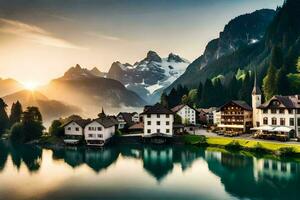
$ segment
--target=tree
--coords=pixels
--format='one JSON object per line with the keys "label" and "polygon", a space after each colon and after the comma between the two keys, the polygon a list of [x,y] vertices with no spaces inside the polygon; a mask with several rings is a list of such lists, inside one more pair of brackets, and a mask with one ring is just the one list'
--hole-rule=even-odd
{"label": "tree", "polygon": [[12,142],[16,142],[23,143],[38,139],[42,136],[43,130],[45,129],[42,124],[42,116],[38,108],[36,107],[28,107],[23,113],[22,115],[21,122],[17,123],[14,124],[11,129],[11,133],[10,137]]}
{"label": "tree", "polygon": [[277,87],[276,89],[277,84],[275,83],[276,79],[276,74],[277,72],[275,66],[271,64],[263,81],[263,89],[266,101],[270,99],[273,95],[277,94]]}
{"label": "tree", "polygon": [[193,89],[189,91],[188,96],[188,100],[187,104],[194,106],[195,106],[197,98],[197,89]]}
{"label": "tree", "polygon": [[168,97],[164,91],[161,96],[160,103],[161,101],[161,105],[167,108],[169,108],[168,99]]}
{"label": "tree", "polygon": [[183,104],[189,104],[189,100],[188,95],[183,95],[181,99],[182,99],[181,102]]}
{"label": "tree", "polygon": [[203,89],[203,93],[202,98],[200,105],[203,107],[208,107],[213,105],[215,103],[210,100],[212,100],[214,95],[216,95],[216,93],[212,90],[214,89],[213,86],[212,81],[209,79],[208,78],[205,82]]}
{"label": "tree", "polygon": [[0,99],[0,134],[1,136],[8,127],[9,125],[9,119],[6,111],[7,105],[1,97]]}
{"label": "tree", "polygon": [[283,65],[283,56],[282,51],[280,47],[281,46],[276,46],[272,48],[271,57],[271,61],[270,61],[271,63],[270,64],[274,66],[276,69],[280,69]]}
{"label": "tree", "polygon": [[62,122],[59,120],[53,120],[50,127],[49,128],[49,133],[51,136],[62,137],[64,134],[64,128],[62,126]]}
{"label": "tree", "polygon": [[287,69],[283,67],[281,68],[277,71],[275,83],[276,83],[276,86],[275,87],[277,88],[278,92],[277,94],[282,95],[287,95],[291,92],[289,92],[290,87],[289,82],[287,75],[288,73],[287,74]]}
{"label": "tree", "polygon": [[23,110],[22,112],[22,106],[20,102],[18,100],[17,102],[12,104],[11,111],[9,119],[10,125],[10,127],[14,124],[18,122],[20,122]]}
{"label": "tree", "polygon": [[174,117],[174,124],[182,124],[182,120],[181,116],[180,116],[177,114],[175,114]]}
{"label": "tree", "polygon": [[202,98],[202,94],[203,86],[201,80],[198,86],[197,91],[196,105],[199,106]]}

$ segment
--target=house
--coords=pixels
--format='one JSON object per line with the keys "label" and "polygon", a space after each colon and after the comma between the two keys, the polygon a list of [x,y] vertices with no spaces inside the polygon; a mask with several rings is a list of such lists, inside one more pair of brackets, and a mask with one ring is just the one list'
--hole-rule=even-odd
{"label": "house", "polygon": [[100,118],[93,120],[87,124],[86,125],[84,128],[84,133],[86,144],[92,146],[103,146],[106,142],[110,140],[114,134],[116,130],[116,122],[109,117],[104,117]]}
{"label": "house", "polygon": [[62,126],[64,129],[64,134],[65,132],[64,138],[64,142],[67,144],[77,144],[82,140],[84,139],[84,128],[86,124],[90,122],[89,120],[78,119],[76,120],[72,120],[62,125]]}
{"label": "house", "polygon": [[139,122],[139,117],[138,113],[134,112],[135,113],[121,112],[117,115],[118,125],[118,129],[127,129],[134,124]]}
{"label": "house", "polygon": [[203,108],[197,109],[198,113],[198,120],[200,124],[203,124],[210,125],[214,124],[214,114],[213,112],[218,109],[214,107],[210,107],[212,108],[205,109]]}
{"label": "house", "polygon": [[217,109],[213,111],[213,124],[216,125],[220,124],[221,122],[221,112],[219,108],[215,108]]}
{"label": "house", "polygon": [[143,116],[144,122],[144,132],[143,136],[146,137],[158,136],[161,137],[172,137],[173,135],[173,131],[174,113],[170,110],[161,105],[161,104],[158,103],[153,106],[149,106],[145,108],[143,113],[140,114]]}
{"label": "house", "polygon": [[268,102],[262,103],[262,95],[261,91],[256,82],[256,78],[255,76],[254,86],[252,92],[253,121],[254,128],[252,130],[256,131],[256,136],[260,138],[269,138],[283,140],[287,140],[291,138],[299,137],[300,131],[300,95],[283,96],[277,95],[273,96]]}
{"label": "house", "polygon": [[196,110],[190,106],[185,104],[181,104],[171,109],[173,113],[174,113],[178,114],[181,118],[182,120],[182,124],[191,124],[195,125],[196,123]]}
{"label": "house", "polygon": [[252,128],[252,109],[246,102],[242,101],[234,101],[232,100],[220,107],[221,115],[221,123],[217,126],[225,133],[223,134],[231,136],[238,135],[239,135],[248,131]]}
{"label": "house", "polygon": [[300,95],[284,96],[275,95],[268,101],[260,105],[256,109],[258,110],[257,115],[257,126],[251,130],[256,130],[262,134],[278,136],[277,139],[283,138],[283,140],[287,140],[288,138],[292,138],[299,137],[300,131]]}

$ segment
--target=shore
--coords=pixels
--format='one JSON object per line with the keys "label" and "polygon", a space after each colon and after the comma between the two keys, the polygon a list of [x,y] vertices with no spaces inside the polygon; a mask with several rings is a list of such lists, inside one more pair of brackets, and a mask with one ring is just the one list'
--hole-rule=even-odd
{"label": "shore", "polygon": [[283,142],[275,141],[267,141],[248,139],[238,138],[216,137],[211,136],[193,135],[185,135],[183,137],[186,144],[202,146],[215,147],[222,148],[230,150],[245,150],[258,153],[264,153],[273,154],[279,156],[300,156],[300,144],[288,144]]}

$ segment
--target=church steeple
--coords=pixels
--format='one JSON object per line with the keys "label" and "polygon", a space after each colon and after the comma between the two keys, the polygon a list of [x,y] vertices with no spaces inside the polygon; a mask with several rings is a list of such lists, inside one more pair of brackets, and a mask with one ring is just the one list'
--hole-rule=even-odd
{"label": "church steeple", "polygon": [[98,117],[101,118],[105,118],[106,116],[105,112],[104,111],[103,106],[102,109],[101,113],[98,114]]}
{"label": "church steeple", "polygon": [[254,86],[252,91],[252,95],[261,95],[262,93],[258,85],[257,84],[256,71],[255,69],[254,80]]}

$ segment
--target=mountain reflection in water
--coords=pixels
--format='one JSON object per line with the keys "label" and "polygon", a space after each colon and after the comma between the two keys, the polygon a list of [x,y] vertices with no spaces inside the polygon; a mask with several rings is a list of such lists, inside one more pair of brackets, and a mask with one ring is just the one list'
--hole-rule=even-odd
{"label": "mountain reflection in water", "polygon": [[300,163],[289,161],[282,161],[273,159],[250,157],[234,153],[211,151],[196,147],[184,146],[121,145],[115,146],[109,146],[103,149],[83,148],[61,148],[50,150],[46,150],[39,147],[27,145],[15,145],[5,142],[0,142],[0,199],[100,199],[130,199],[134,198],[153,199],[161,198],[184,199],[295,199],[300,195],[299,187],[300,183]]}

